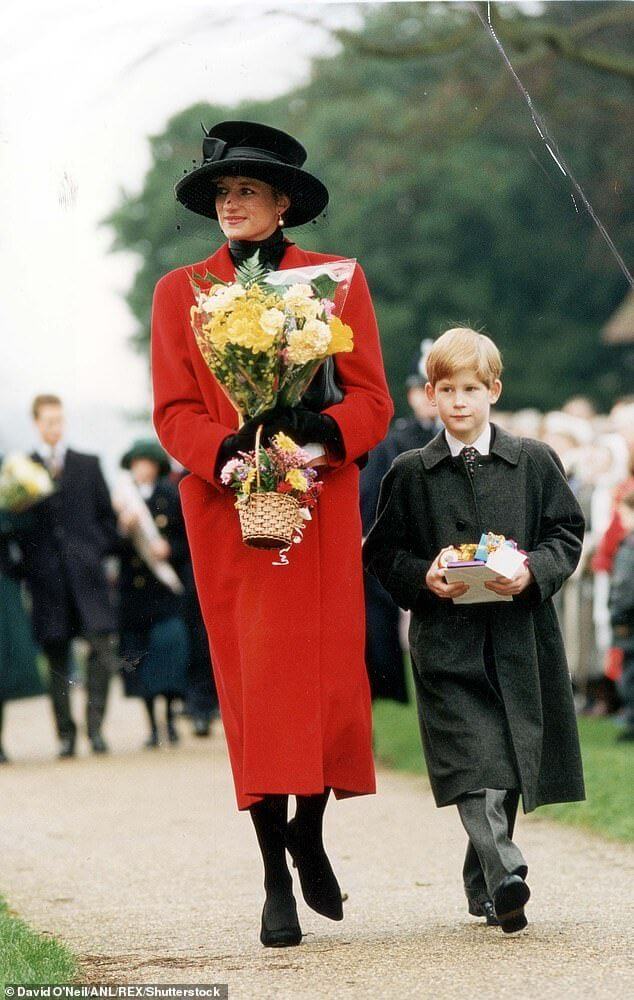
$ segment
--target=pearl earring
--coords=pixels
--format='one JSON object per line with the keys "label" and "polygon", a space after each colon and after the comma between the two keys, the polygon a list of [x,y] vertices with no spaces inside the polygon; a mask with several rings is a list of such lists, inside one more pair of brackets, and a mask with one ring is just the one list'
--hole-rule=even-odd
{"label": "pearl earring", "polygon": [[284,221],[282,216],[281,213],[278,217],[278,225],[279,227],[283,227],[284,223]]}

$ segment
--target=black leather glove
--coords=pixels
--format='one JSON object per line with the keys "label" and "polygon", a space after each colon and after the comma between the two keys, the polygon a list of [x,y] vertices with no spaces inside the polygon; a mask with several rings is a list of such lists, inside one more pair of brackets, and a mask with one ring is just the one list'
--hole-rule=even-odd
{"label": "black leather glove", "polygon": [[282,417],[286,424],[279,429],[284,430],[298,445],[303,445],[309,442],[315,442],[341,448],[342,442],[338,426],[333,418],[326,414],[319,413],[300,407],[296,407],[286,411]]}
{"label": "black leather glove", "polygon": [[343,451],[343,446],[338,425],[330,416],[299,407],[276,406],[245,422],[239,430],[225,438],[219,448],[216,466],[217,477],[225,463],[242,451],[254,451],[257,428],[262,425],[261,443],[266,446],[275,434],[281,431],[287,434],[299,445],[315,442],[329,446],[336,451]]}
{"label": "black leather glove", "polygon": [[218,475],[226,462],[240,453],[254,451],[255,447],[256,434],[259,426],[263,425],[263,431],[261,437],[261,442],[264,446],[269,443],[271,437],[286,425],[283,420],[283,414],[287,411],[286,408],[276,406],[245,422],[240,429],[226,437],[222,442],[219,449],[216,464],[216,475]]}

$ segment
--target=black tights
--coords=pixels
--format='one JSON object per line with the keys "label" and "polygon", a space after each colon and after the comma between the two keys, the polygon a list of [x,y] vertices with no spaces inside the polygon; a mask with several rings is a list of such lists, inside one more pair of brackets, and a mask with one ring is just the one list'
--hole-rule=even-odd
{"label": "black tights", "polygon": [[330,792],[330,788],[326,788],[323,793],[309,796],[297,796],[297,807],[294,822],[296,829],[301,836],[316,842],[319,846],[323,846],[323,818]]}
{"label": "black tights", "polygon": [[[151,725],[152,731],[156,732],[157,728],[156,715],[156,698],[145,698],[145,702]],[[172,726],[174,717],[173,706],[174,698],[166,695],[165,697],[166,705],[166,720],[168,727]]]}
{"label": "black tights", "polygon": [[[251,807],[250,812],[264,863],[264,885],[267,895],[282,895],[292,893],[292,881],[286,860],[286,831],[288,815],[288,795],[265,795],[262,800]],[[313,840],[318,846],[322,846],[322,835],[323,817],[330,791],[329,787],[322,794],[307,796],[297,796],[297,807],[294,822],[302,838]]]}
{"label": "black tights", "polygon": [[292,881],[286,861],[286,833],[288,802],[288,795],[266,795],[262,800],[251,807],[250,812],[255,829],[264,865],[264,885],[267,896],[287,895],[292,893]]}

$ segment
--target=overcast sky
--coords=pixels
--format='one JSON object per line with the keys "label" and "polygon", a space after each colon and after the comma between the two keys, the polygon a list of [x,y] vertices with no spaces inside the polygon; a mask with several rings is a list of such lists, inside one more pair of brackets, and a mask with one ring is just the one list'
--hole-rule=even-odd
{"label": "overcast sky", "polygon": [[[0,44],[0,166],[1,274],[0,451],[31,445],[28,402],[37,391],[56,391],[66,399],[70,420],[69,438],[78,446],[106,452],[108,466],[138,428],[124,426],[120,418],[124,411],[138,412],[149,404],[146,365],[126,343],[134,324],[120,293],[129,286],[135,262],[131,256],[106,253],[111,235],[96,223],[114,207],[120,187],[137,190],[149,165],[147,136],[160,131],[170,116],[198,100],[233,103],[248,97],[274,97],[304,80],[311,56],[333,46],[325,32],[301,26],[290,17],[264,15],[272,5],[163,0],[28,0],[4,0]],[[331,7],[329,16],[350,17],[349,8]],[[278,3],[278,10],[315,5]]]}

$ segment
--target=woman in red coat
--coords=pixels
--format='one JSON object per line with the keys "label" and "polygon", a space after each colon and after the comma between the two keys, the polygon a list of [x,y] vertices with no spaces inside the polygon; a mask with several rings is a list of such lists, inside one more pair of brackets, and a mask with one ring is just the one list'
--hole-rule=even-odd
{"label": "woman in red coat", "polygon": [[[304,224],[322,212],[329,198],[324,185],[301,168],[307,153],[294,138],[270,127],[246,122],[222,122],[203,139],[203,164],[177,183],[176,197],[191,210],[217,220],[228,241],[205,261],[167,273],[156,285],[152,322],[152,357],[155,427],[165,449],[191,472],[179,485],[199,597],[208,633],[239,809],[249,809],[263,857],[266,897],[262,918],[261,943],[273,946],[299,944],[301,935],[285,852],[287,848],[297,866],[303,894],[309,906],[332,919],[342,919],[341,893],[322,843],[322,818],[331,788],[336,798],[375,792],[370,697],[364,659],[364,609],[357,462],[386,435],[393,409],[385,379],[374,311],[363,272],[356,266],[342,317],[354,330],[354,351],[334,356],[337,384],[323,389],[321,403],[270,412],[239,427],[237,414],[202,358],[188,321],[193,298],[189,275],[209,271],[222,280],[233,281],[236,265],[260,249],[260,259],[271,269],[302,267],[341,258],[303,251],[284,237],[281,227]],[[270,553],[244,545],[232,492],[219,482],[219,471],[230,456],[254,448],[255,430],[262,422],[268,437],[282,428],[301,444],[318,441],[325,450],[327,465],[320,469],[324,487],[313,516],[287,567],[274,566]],[[287,822],[288,794],[298,797],[295,818]]]}

